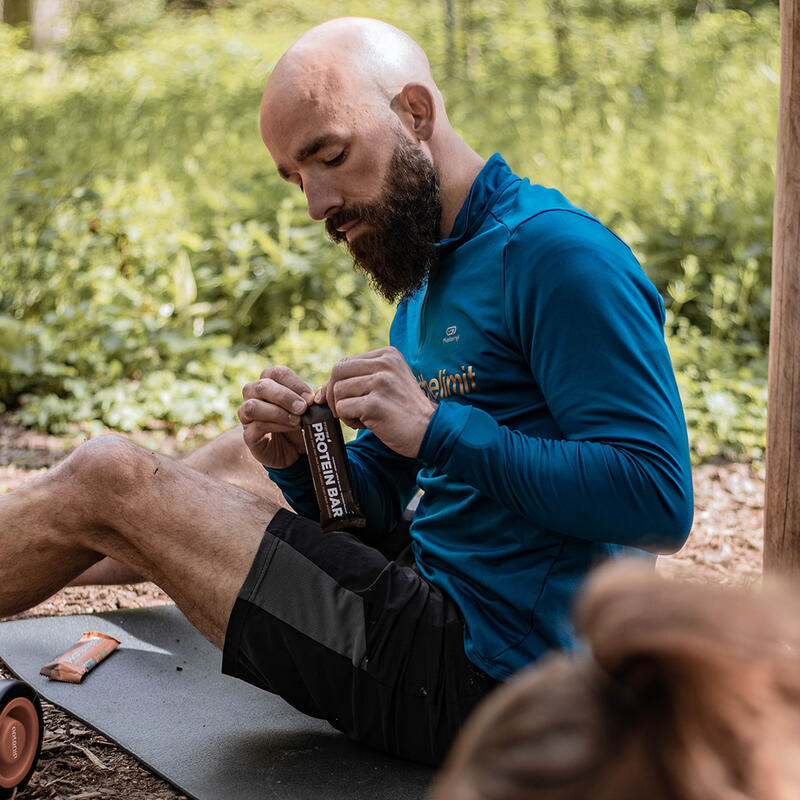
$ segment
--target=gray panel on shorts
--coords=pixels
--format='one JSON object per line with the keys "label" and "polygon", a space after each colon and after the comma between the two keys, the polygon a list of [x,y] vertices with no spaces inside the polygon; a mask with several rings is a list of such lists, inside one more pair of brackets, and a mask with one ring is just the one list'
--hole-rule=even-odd
{"label": "gray panel on shorts", "polygon": [[354,667],[361,667],[366,654],[365,612],[363,598],[344,587],[312,561],[267,530],[265,536],[271,538],[265,564],[253,586],[249,586],[250,578],[246,581],[242,597],[322,645],[349,659]]}

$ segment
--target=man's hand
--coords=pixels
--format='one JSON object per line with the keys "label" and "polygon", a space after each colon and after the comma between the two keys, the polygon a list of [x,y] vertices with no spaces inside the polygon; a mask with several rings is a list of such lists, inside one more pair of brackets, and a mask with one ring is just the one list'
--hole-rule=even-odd
{"label": "man's hand", "polygon": [[246,384],[242,391],[244,401],[238,410],[238,416],[243,426],[245,442],[254,457],[265,466],[278,469],[285,468],[296,462],[305,449],[300,428],[300,418],[314,398],[311,388],[285,365],[266,368],[261,374],[260,380]]}
{"label": "man's hand", "polygon": [[388,447],[401,455],[416,457],[431,417],[436,407],[422,391],[400,352],[395,347],[386,347],[343,359],[334,366],[329,381],[315,393],[317,402],[325,400],[335,415],[352,428],[368,428]]}

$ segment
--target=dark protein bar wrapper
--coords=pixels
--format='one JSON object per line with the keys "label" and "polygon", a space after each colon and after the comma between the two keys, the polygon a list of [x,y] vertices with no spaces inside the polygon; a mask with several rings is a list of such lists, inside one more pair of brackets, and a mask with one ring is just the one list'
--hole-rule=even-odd
{"label": "dark protein bar wrapper", "polygon": [[109,635],[94,631],[90,631],[83,634],[79,641],[63,654],[41,668],[40,674],[55,680],[74,683],[80,683],[83,677],[116,649],[121,642]]}
{"label": "dark protein bar wrapper", "polygon": [[366,523],[353,494],[345,445],[340,424],[326,404],[312,404],[302,417],[302,432],[320,512],[320,526],[327,532],[349,527],[363,527]]}

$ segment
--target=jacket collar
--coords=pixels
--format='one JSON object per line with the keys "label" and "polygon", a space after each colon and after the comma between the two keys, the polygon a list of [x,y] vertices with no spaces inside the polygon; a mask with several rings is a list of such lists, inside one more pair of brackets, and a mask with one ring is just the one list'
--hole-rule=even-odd
{"label": "jacket collar", "polygon": [[499,153],[495,153],[484,165],[472,184],[470,191],[457,216],[450,235],[436,243],[439,257],[443,258],[472,236],[478,229],[500,194],[513,182],[519,179],[510,169]]}

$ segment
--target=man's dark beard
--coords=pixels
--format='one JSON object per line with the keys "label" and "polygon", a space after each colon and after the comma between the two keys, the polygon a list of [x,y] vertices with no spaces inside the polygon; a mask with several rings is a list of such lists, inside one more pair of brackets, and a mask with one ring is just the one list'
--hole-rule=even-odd
{"label": "man's dark beard", "polygon": [[406,141],[400,141],[393,154],[380,200],[371,205],[349,208],[327,219],[326,228],[329,235],[336,243],[346,241],[346,234],[336,230],[348,221],[359,218],[373,228],[359,235],[348,247],[356,265],[367,274],[374,289],[392,303],[420,288],[436,260],[435,243],[438,239],[442,211],[436,170],[421,149]]}

